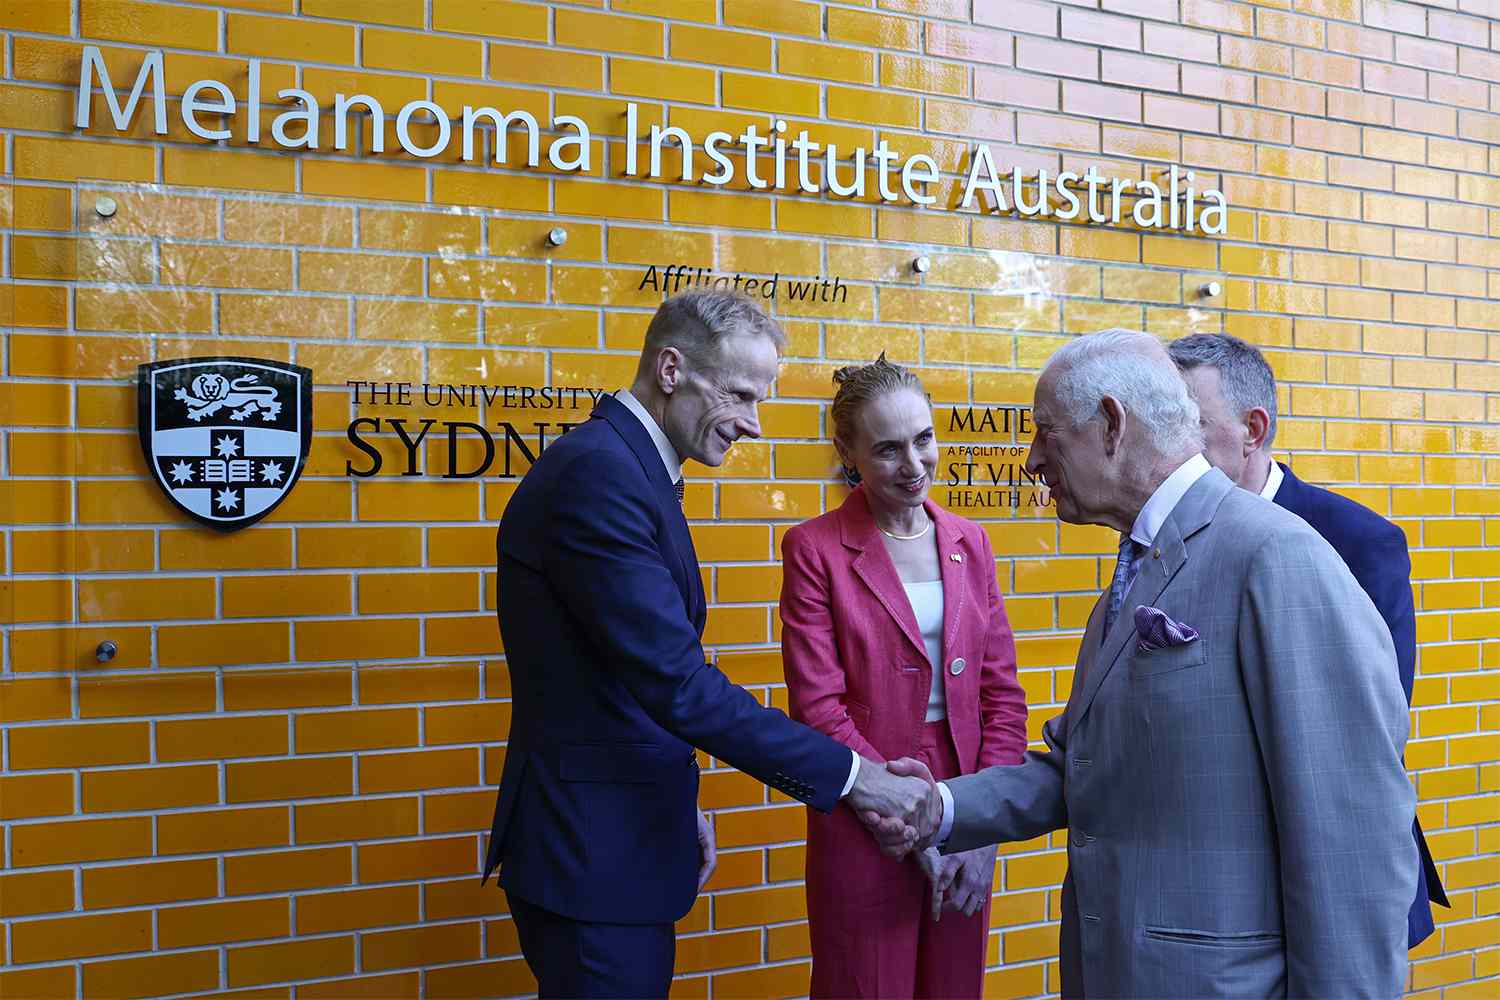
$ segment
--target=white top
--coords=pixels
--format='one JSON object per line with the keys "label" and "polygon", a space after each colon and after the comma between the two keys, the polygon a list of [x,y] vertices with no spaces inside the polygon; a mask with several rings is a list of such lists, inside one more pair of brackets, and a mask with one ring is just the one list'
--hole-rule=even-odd
{"label": "white top", "polygon": [[[682,460],[663,430],[630,391],[622,388],[613,395],[641,422],[657,449],[670,480],[674,483],[681,478]],[[851,750],[851,767],[840,797],[847,796],[852,789],[858,776],[860,757],[858,753]]]}
{"label": "white top", "polygon": [[903,584],[923,640],[929,663],[932,669],[932,677],[925,717],[926,723],[946,719],[946,694],[941,663],[944,608],[944,598],[941,580]]}
{"label": "white top", "polygon": [[1270,466],[1268,478],[1259,495],[1264,499],[1273,500],[1284,479],[1284,473],[1279,464],[1273,461]]}

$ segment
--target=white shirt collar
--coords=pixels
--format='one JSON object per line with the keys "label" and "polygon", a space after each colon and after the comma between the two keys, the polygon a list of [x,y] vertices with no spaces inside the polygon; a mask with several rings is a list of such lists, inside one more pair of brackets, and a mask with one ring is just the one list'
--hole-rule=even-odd
{"label": "white shirt collar", "polygon": [[1271,461],[1267,480],[1259,495],[1266,500],[1273,500],[1284,479],[1283,471],[1277,462]]}
{"label": "white shirt collar", "polygon": [[1202,476],[1210,471],[1211,466],[1203,455],[1197,454],[1178,467],[1154,492],[1140,511],[1131,531],[1131,538],[1144,547],[1150,547],[1163,525],[1177,505],[1189,490]]}
{"label": "white shirt collar", "polygon": [[625,406],[642,424],[651,438],[662,460],[670,481],[674,483],[682,476],[682,462],[671,442],[656,421],[628,389],[622,388],[615,393],[615,398]]}

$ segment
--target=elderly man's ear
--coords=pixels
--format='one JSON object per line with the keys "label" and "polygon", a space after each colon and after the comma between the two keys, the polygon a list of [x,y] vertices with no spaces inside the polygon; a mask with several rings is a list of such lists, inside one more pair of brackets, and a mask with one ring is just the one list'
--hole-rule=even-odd
{"label": "elderly man's ear", "polygon": [[1126,421],[1126,412],[1122,404],[1113,397],[1106,395],[1100,401],[1100,409],[1103,420],[1104,448],[1106,456],[1113,457],[1122,442]]}

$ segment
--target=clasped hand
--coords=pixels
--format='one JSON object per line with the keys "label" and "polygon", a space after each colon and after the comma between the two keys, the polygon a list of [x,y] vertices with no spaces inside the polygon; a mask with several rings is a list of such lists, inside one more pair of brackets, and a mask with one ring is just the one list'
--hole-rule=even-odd
{"label": "clasped hand", "polygon": [[942,800],[933,777],[926,766],[916,759],[902,758],[882,766],[861,757],[858,775],[848,798],[849,804],[877,841],[882,852],[892,857],[901,857],[913,850],[927,846],[939,828],[942,818]]}
{"label": "clasped hand", "polygon": [[932,846],[916,852],[913,856],[930,884],[930,916],[935,921],[939,920],[944,909],[954,910],[968,917],[979,911],[991,894],[997,848],[988,846],[959,854],[942,856]]}

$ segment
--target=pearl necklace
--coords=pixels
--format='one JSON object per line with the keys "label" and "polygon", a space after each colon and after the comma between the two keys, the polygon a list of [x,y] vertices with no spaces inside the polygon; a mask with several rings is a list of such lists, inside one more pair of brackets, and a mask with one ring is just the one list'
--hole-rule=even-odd
{"label": "pearl necklace", "polygon": [[894,540],[906,541],[919,539],[925,536],[932,528],[934,521],[929,517],[927,525],[920,531],[914,534],[904,535],[897,534],[880,527],[877,522],[877,527],[881,533]]}

